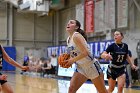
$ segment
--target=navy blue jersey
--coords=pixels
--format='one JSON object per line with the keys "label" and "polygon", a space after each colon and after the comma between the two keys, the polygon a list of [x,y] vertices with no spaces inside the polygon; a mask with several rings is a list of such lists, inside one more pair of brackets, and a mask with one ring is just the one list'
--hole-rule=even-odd
{"label": "navy blue jersey", "polygon": [[125,65],[126,57],[127,59],[128,49],[128,45],[125,43],[118,44],[114,43],[113,43],[109,46],[108,47],[106,50],[107,53],[111,53],[110,54],[113,58],[111,64],[116,68],[120,68],[124,66]]}

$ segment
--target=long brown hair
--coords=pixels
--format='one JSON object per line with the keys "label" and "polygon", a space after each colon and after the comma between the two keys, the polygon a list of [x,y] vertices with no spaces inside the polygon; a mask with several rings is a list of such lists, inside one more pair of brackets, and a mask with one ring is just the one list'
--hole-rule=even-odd
{"label": "long brown hair", "polygon": [[76,32],[79,32],[85,39],[87,42],[87,36],[85,32],[80,28],[81,26],[80,22],[78,20],[74,20],[76,21],[76,26],[78,26],[78,28]]}

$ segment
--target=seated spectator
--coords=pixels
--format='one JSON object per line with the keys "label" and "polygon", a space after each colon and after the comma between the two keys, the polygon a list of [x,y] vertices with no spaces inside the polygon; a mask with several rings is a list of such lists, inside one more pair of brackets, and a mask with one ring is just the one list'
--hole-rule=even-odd
{"label": "seated spectator", "polygon": [[[23,62],[23,66],[28,66],[29,62],[29,57],[26,55],[25,54]],[[22,70],[21,74],[22,74],[28,70]]]}
{"label": "seated spectator", "polygon": [[133,83],[137,82],[136,81],[137,79],[140,83],[140,74],[139,76],[140,70],[138,66],[138,62],[137,60],[139,59],[135,58],[134,61],[134,65],[136,65],[137,66],[137,70],[135,70],[131,69],[131,71]]}
{"label": "seated spectator", "polygon": [[56,53],[53,53],[50,58],[50,61],[55,71],[54,74],[58,74],[56,73],[58,69],[57,59],[57,57]]}
{"label": "seated spectator", "polygon": [[43,64],[44,62],[44,64],[42,68],[43,73],[43,77],[46,73],[47,75],[51,74],[52,70],[52,66],[50,61],[48,60],[44,60]]}

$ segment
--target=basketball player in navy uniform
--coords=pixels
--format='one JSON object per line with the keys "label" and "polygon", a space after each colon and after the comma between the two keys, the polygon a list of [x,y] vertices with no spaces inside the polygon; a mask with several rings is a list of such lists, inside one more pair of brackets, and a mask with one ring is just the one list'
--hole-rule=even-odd
{"label": "basketball player in navy uniform", "polygon": [[131,66],[133,68],[131,69],[136,69],[136,67],[132,62],[132,61],[129,56],[128,53],[128,46],[127,44],[122,42],[123,37],[124,39],[123,33],[119,32],[120,31],[115,31],[114,36],[115,43],[113,43],[110,45],[108,47],[102,54],[101,57],[107,60],[110,60],[110,63],[107,70],[107,75],[109,88],[108,89],[108,93],[112,93],[115,87],[116,83],[116,78],[117,80],[118,88],[118,92],[116,93],[123,93],[123,89],[125,82],[126,77],[125,74],[126,69],[125,62],[127,60]]}

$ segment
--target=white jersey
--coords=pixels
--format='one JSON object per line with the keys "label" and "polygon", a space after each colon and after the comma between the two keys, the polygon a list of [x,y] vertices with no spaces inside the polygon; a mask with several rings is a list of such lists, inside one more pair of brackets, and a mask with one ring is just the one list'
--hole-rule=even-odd
{"label": "white jersey", "polygon": [[[78,33],[80,34],[79,32],[74,32],[74,34],[72,35],[71,39],[68,37],[67,41],[68,51],[70,53],[71,57],[74,57],[80,54],[80,50],[76,47],[76,44],[74,43],[74,41],[73,41],[73,36],[74,36],[74,34],[76,34],[77,33],[78,34]],[[93,60],[93,55],[90,54],[90,55],[87,56],[88,56],[79,60],[76,63],[78,64],[83,64]],[[92,52],[90,52],[90,49],[85,39],[85,41],[83,41],[87,48],[88,48],[90,53]],[[70,39],[70,40],[69,40]]]}
{"label": "white jersey", "polygon": [[[90,54],[87,56],[75,62],[76,64],[76,68],[77,66],[76,70],[87,77],[87,78],[92,79],[97,78],[95,77],[99,76],[100,72],[102,72],[99,64],[98,60],[95,59],[92,55],[90,51],[90,49],[86,41],[87,40],[83,41],[86,46],[89,50]],[[74,33],[75,34],[81,34],[78,32],[74,32],[70,40],[70,36],[69,38],[68,36],[67,43],[68,48],[67,49],[68,53],[70,53],[71,57],[74,57],[80,54],[81,53],[79,49],[77,47],[73,40]]]}

